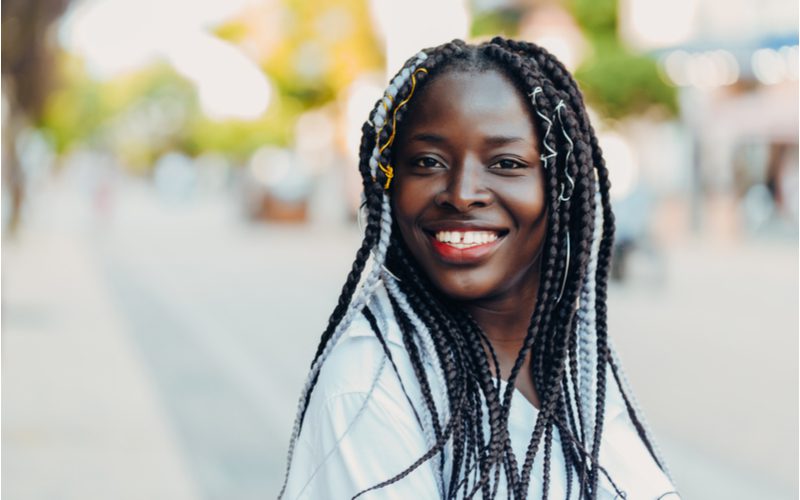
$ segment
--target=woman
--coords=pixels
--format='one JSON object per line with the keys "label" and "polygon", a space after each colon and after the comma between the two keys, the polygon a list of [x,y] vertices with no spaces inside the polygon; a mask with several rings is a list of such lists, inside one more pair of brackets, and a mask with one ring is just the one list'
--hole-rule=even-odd
{"label": "woman", "polygon": [[563,65],[537,45],[497,38],[476,47],[457,41],[418,53],[394,78],[364,126],[360,154],[367,218],[364,240],[321,341],[300,404],[290,448],[283,498],[612,498],[649,499],[677,497],[660,455],[634,402],[606,334],[606,284],[614,227],[609,201],[608,173],[576,84]]}

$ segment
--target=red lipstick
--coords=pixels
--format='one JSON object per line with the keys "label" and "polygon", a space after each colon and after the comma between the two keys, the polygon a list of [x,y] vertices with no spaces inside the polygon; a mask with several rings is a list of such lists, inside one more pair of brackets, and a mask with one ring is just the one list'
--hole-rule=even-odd
{"label": "red lipstick", "polygon": [[463,264],[474,264],[479,262],[484,259],[494,251],[499,245],[503,239],[503,236],[498,237],[496,240],[481,244],[479,244],[464,248],[458,248],[449,244],[440,241],[433,235],[429,235],[430,240],[434,250],[442,259],[450,263]]}

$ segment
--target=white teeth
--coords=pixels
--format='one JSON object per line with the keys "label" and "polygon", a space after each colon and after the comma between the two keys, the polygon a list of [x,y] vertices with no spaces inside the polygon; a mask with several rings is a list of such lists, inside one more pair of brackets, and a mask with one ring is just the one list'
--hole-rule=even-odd
{"label": "white teeth", "polygon": [[467,231],[463,232],[455,231],[438,231],[435,236],[438,241],[448,244],[457,248],[465,248],[484,244],[492,242],[498,239],[498,234],[493,231]]}

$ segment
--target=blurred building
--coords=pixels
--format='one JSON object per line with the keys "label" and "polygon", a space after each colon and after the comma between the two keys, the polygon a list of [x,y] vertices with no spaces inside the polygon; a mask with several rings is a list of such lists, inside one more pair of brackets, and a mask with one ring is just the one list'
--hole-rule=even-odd
{"label": "blurred building", "polygon": [[796,234],[798,211],[797,181],[798,177],[798,6],[796,2],[740,0],[722,3],[714,0],[682,0],[668,4],[634,0],[623,0],[620,4],[620,34],[634,47],[652,52],[658,58],[665,77],[679,88],[680,124],[688,133],[690,152],[689,171],[685,177],[691,198],[691,222],[695,230],[704,227],[703,198],[716,196],[731,199],[725,208],[738,210],[741,229],[754,232],[776,223],[791,234]]}

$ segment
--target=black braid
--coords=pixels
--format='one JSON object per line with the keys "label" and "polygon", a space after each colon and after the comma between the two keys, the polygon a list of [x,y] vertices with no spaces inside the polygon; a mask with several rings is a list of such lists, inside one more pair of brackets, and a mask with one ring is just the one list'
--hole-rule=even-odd
{"label": "black braid", "polygon": [[385,355],[389,361],[397,377],[402,390],[414,414],[415,418],[420,426],[424,425],[422,418],[419,414],[400,374],[393,356],[374,315],[367,305],[362,311],[369,324],[373,332],[381,345]]}
{"label": "black braid", "polygon": [[[543,394],[544,410],[541,417],[537,421],[532,439],[526,457],[526,462],[523,467],[523,471],[520,491],[521,495],[527,488],[527,478],[531,468],[533,459],[538,441],[541,437],[542,432],[547,432],[548,436],[551,436],[550,425],[544,426],[552,410],[549,408],[554,404],[550,395],[558,392],[554,389],[557,387],[559,376],[550,378],[551,382]],[[528,86],[531,87],[537,83],[535,68],[529,68],[525,67],[523,60],[518,56],[507,51],[503,52],[501,50],[500,54],[501,58],[510,63],[518,72],[522,73],[521,77],[527,80]],[[550,328],[544,327],[543,331],[547,337],[547,341],[537,343],[540,347],[544,345],[544,348],[540,352],[546,351],[553,352],[553,342],[554,338],[564,339],[565,335],[557,335],[557,332],[549,332]],[[543,377],[535,375],[545,372],[541,368],[544,363],[544,359],[534,355],[534,360],[532,364],[534,378],[541,381]],[[569,227],[569,206],[567,201],[561,212],[565,229]],[[575,178],[577,173],[577,168],[573,157],[568,167],[571,172],[571,177]],[[559,258],[557,262],[565,263],[566,257],[566,248],[558,248]],[[548,479],[549,461],[549,450],[546,450],[545,464],[546,484]],[[553,176],[551,176],[551,188],[550,199],[552,204],[557,202],[553,186]],[[582,263],[588,260],[588,252],[584,252],[579,268],[584,264]],[[563,325],[563,314],[559,314],[559,319],[561,319]],[[565,192],[566,197],[571,197],[570,192]],[[553,93],[547,91],[546,85],[544,94]],[[575,275],[574,269],[570,271]],[[576,291],[577,286],[573,285]],[[556,211],[560,208],[556,206]],[[584,248],[589,246],[584,244]],[[565,311],[564,307],[560,310]],[[542,361],[537,362],[538,358]],[[565,129],[568,127],[565,123]]]}
{"label": "black braid", "polygon": [[416,376],[420,382],[421,390],[425,403],[432,415],[432,424],[437,439],[441,434],[441,427],[439,421],[439,414],[434,402],[430,386],[419,350],[413,338],[414,330],[409,317],[401,309],[394,298],[390,296],[390,302],[402,333],[402,338]]}
{"label": "black braid", "polygon": [[[416,265],[410,260],[402,242],[398,241],[390,257],[397,257],[399,264],[395,270],[402,280],[401,284],[406,288],[410,301],[412,297],[418,297],[422,299],[417,305],[420,310],[420,317],[431,330],[432,337],[436,339],[440,335],[461,353],[460,358],[470,365],[476,362],[480,363],[481,358],[468,353],[469,347],[464,343],[470,336],[451,335],[459,330],[450,311],[431,294],[431,286],[423,275],[416,269]],[[474,398],[471,414],[463,414],[457,411],[451,412],[451,418],[466,418],[475,434],[470,438],[483,444],[480,398]],[[459,464],[465,450],[462,441],[457,437],[454,448],[454,463]],[[454,467],[449,490],[454,491],[458,490],[459,467]],[[467,379],[467,383],[475,383],[475,374],[481,371],[471,367],[467,372],[471,376]],[[489,391],[493,385],[484,379],[480,383],[483,389]],[[485,470],[485,458],[483,454],[478,454],[481,464]],[[393,270],[395,266],[394,259],[390,259],[387,263]],[[498,418],[490,415],[490,423]],[[486,364],[485,354],[481,360]],[[489,371],[487,365],[484,371]],[[441,324],[447,328],[442,329]]]}
{"label": "black braid", "polygon": [[[598,365],[598,378],[597,401],[598,407],[604,407],[605,375],[605,363],[610,361],[606,343],[607,331],[605,296],[607,281],[609,257],[607,253],[612,244],[614,231],[613,214],[610,208],[608,174],[596,136],[588,118],[581,94],[578,90],[578,85],[562,64],[540,47],[524,42],[508,41],[509,45],[521,52],[529,54],[548,70],[554,83],[567,94],[572,109],[578,113],[579,125],[589,143],[592,160],[596,167],[602,183],[601,191],[604,219],[603,239],[601,241],[601,254],[606,254],[599,258],[596,278],[599,290],[597,298],[598,314],[597,323],[598,333],[598,353],[604,353]],[[631,418],[640,437],[659,465],[664,468],[653,452],[653,447],[635,410],[626,403]],[[600,421],[594,438],[597,443],[594,455],[595,459],[599,451],[599,431],[603,428]],[[624,399],[628,398],[621,387]]]}

